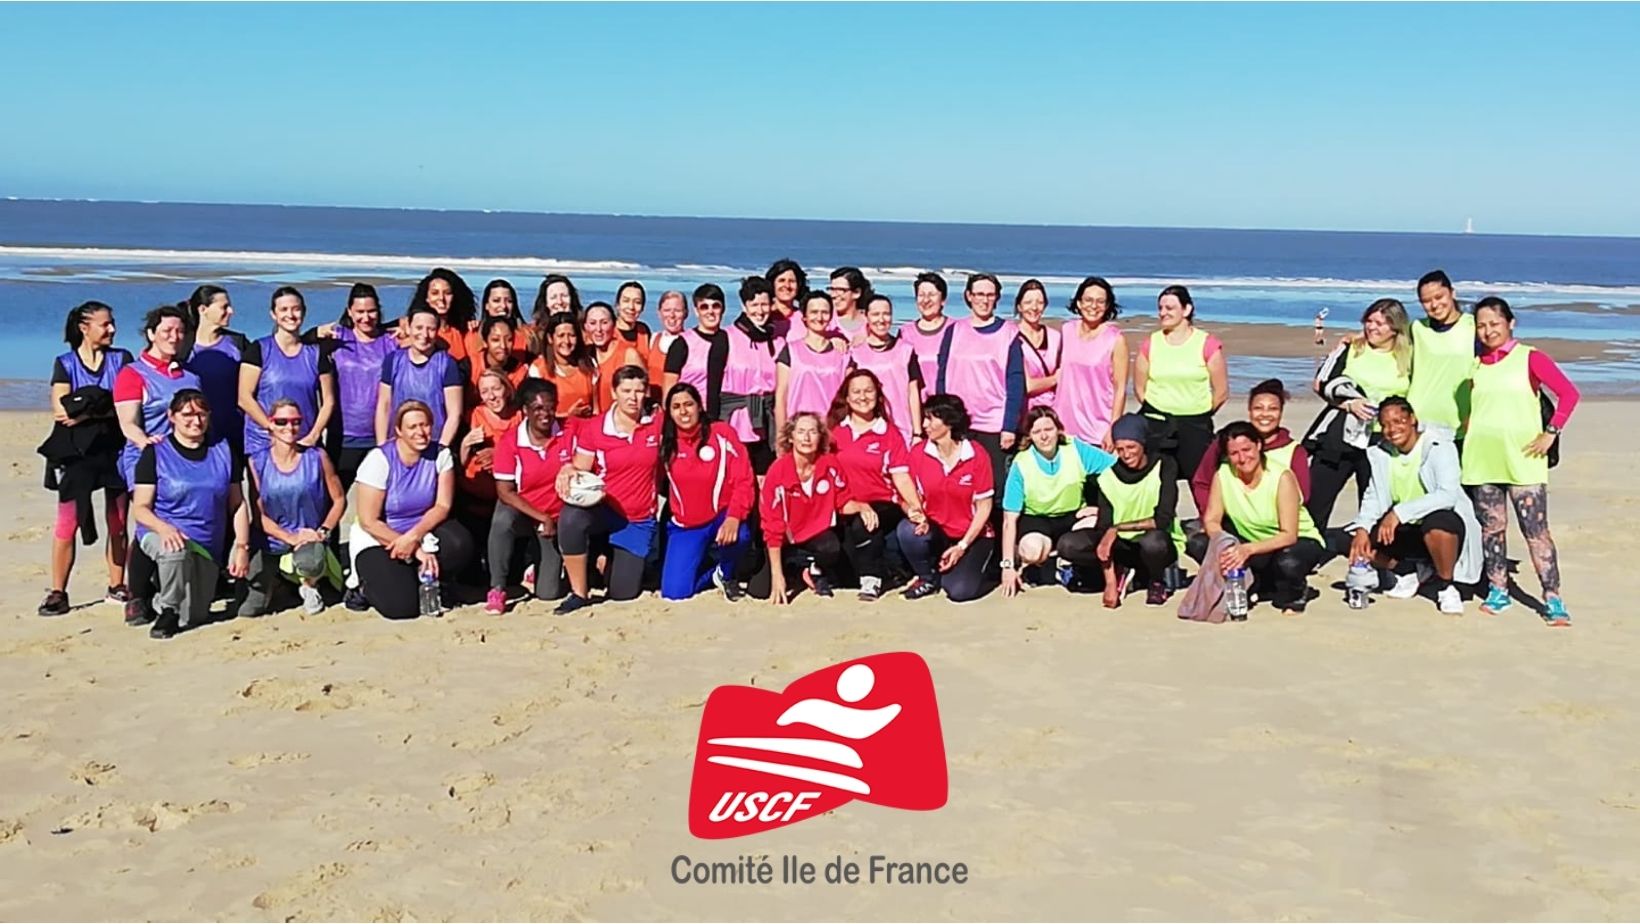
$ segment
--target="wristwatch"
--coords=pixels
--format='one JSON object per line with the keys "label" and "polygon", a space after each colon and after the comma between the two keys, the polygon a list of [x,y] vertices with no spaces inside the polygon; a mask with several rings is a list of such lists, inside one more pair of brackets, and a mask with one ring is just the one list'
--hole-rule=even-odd
{"label": "wristwatch", "polygon": [[1015,562],[1011,559],[1002,559],[1000,562],[1001,569],[1006,570],[1013,570],[1015,566]]}
{"label": "wristwatch", "polygon": [[322,540],[327,540],[331,532],[330,528],[321,526],[316,531]]}
{"label": "wristwatch", "polygon": [[960,540],[954,545],[965,553],[970,548],[969,543],[965,540]]}
{"label": "wristwatch", "polygon": [[1543,428],[1545,433],[1558,437],[1561,432],[1560,428],[1553,425],[1548,425]]}

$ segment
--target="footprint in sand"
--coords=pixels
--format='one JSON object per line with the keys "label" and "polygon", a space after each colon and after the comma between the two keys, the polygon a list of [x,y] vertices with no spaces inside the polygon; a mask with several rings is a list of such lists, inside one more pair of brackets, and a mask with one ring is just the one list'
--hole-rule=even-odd
{"label": "footprint in sand", "polygon": [[94,786],[110,782],[117,776],[116,764],[93,760],[85,763],[70,773],[70,778],[75,781]]}
{"label": "footprint in sand", "polygon": [[110,803],[76,815],[61,822],[57,829],[67,831],[83,829],[140,830],[156,833],[181,828],[198,815],[234,813],[240,810],[239,804],[223,800],[211,800],[190,805],[159,802],[143,805],[128,803]]}
{"label": "footprint in sand", "polygon": [[263,752],[234,758],[228,761],[229,765],[237,769],[250,769],[268,764],[291,763],[306,760],[311,756],[307,753],[295,752],[287,752],[275,753]]}
{"label": "footprint in sand", "polygon": [[259,894],[251,902],[259,910],[292,909],[285,919],[347,917],[323,912],[330,905],[322,900],[327,899],[333,884],[349,875],[350,871],[346,864],[331,862],[298,874],[280,885]]}
{"label": "footprint in sand", "polygon": [[362,682],[333,682],[303,681],[275,678],[260,678],[240,689],[237,695],[244,703],[224,710],[223,714],[231,714],[253,708],[260,708],[322,714],[360,707],[390,704],[399,709],[409,708],[411,704],[400,701],[398,697],[378,687]]}
{"label": "footprint in sand", "polygon": [[446,778],[445,783],[449,797],[459,800],[485,789],[495,784],[496,779],[492,774],[480,771],[462,774]]}

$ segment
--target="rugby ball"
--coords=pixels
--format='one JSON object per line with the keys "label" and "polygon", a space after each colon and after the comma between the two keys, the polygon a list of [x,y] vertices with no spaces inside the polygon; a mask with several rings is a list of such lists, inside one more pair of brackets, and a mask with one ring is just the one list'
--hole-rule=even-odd
{"label": "rugby ball", "polygon": [[1022,561],[1040,562],[1047,558],[1053,547],[1047,536],[1039,533],[1028,533],[1018,541],[1017,546],[1018,555]]}
{"label": "rugby ball", "polygon": [[603,500],[606,494],[605,480],[597,473],[588,471],[577,471],[571,475],[568,490],[563,499],[566,504],[581,507],[591,507]]}

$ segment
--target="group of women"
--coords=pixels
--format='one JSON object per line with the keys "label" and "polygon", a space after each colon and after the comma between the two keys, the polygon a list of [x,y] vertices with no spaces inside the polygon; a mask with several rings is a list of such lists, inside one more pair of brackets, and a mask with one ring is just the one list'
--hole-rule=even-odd
{"label": "group of women", "polygon": [[[1157,297],[1157,328],[1129,350],[1112,285],[1094,276],[1076,286],[1064,324],[1048,324],[1049,293],[1037,279],[1017,286],[1011,318],[998,311],[1002,282],[982,272],[965,279],[966,318],[948,317],[946,279],[924,272],[914,282],[916,318],[897,323],[892,302],[851,266],[812,290],[801,266],[785,259],[740,284],[734,319],[717,284],[660,296],[657,331],[643,321],[648,292],[636,281],[587,306],[568,277],[544,278],[527,319],[512,285],[495,279],[477,297],[457,273],[438,268],[422,279],[401,318],[387,322],[373,287],[354,284],[338,321],[309,327],[303,294],[283,286],[270,299],[271,334],[252,340],[228,328],[235,311],[225,289],[203,285],[187,301],[148,312],[138,355],[115,348],[112,309],[92,301],[71,311],[54,371],[51,483],[60,493],[51,587],[40,614],[66,613],[76,530],[93,541],[91,493],[105,491],[110,598],[159,638],[206,619],[223,571],[238,581],[229,609],[249,617],[299,604],[314,613],[335,600],[397,619],[426,613],[429,584],[455,604],[462,588],[483,587],[487,612],[503,613],[520,583],[567,614],[602,599],[631,600],[651,586],[673,600],[709,590],[782,602],[848,585],[868,602],[901,585],[905,596],[974,600],[996,585],[1009,596],[1034,583],[1099,589],[1108,608],[1141,586],[1151,606],[1167,602],[1187,556],[1218,570],[1248,569],[1256,595],[1287,611],[1303,608],[1310,574],[1331,550],[1381,569],[1390,594],[1409,597],[1427,577],[1450,612],[1458,579],[1484,558],[1489,613],[1508,608],[1503,509],[1512,501],[1542,580],[1551,621],[1567,620],[1546,520],[1547,456],[1578,395],[1546,355],[1513,341],[1510,306],[1493,297],[1464,315],[1444,274],[1430,273],[1418,287],[1428,317],[1412,324],[1398,301],[1380,300],[1323,365],[1315,385],[1329,406],[1301,440],[1281,426],[1287,394],[1274,380],[1252,389],[1246,420],[1214,428],[1229,391],[1225,346],[1198,326],[1190,291],[1170,285]],[[1354,474],[1363,512],[1329,543],[1324,533],[1336,497]],[[1184,480],[1201,516],[1187,522],[1176,504]],[[338,531],[352,489],[355,519],[345,537]],[[1557,401],[1539,428],[1545,391]]]}

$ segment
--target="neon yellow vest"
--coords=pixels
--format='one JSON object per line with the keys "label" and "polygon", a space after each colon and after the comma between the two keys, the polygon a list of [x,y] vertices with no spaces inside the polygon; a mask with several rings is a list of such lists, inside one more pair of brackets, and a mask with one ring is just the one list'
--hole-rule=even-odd
{"label": "neon yellow vest", "polygon": [[1425,438],[1421,437],[1411,452],[1401,453],[1390,447],[1389,464],[1390,497],[1392,505],[1423,498],[1427,493],[1419,473],[1427,443]]}
{"label": "neon yellow vest", "polygon": [[[1162,486],[1160,475],[1161,466],[1157,463],[1145,476],[1135,483],[1125,483],[1117,476],[1114,467],[1099,474],[1097,480],[1102,495],[1111,505],[1114,524],[1153,518],[1159,501]],[[1170,528],[1170,535],[1181,559],[1185,554],[1186,542],[1181,523],[1175,515]],[[1138,530],[1122,530],[1117,532],[1120,538],[1132,540],[1142,534]]]}
{"label": "neon yellow vest", "polygon": [[[1358,352],[1350,353],[1346,362],[1345,372],[1359,387],[1370,403],[1376,406],[1388,397],[1396,396],[1406,397],[1410,386],[1410,373],[1401,371],[1393,351],[1379,351],[1367,346]],[[1380,428],[1375,418],[1371,425],[1374,432]]]}
{"label": "neon yellow vest", "polygon": [[1067,442],[1059,447],[1055,456],[1058,461],[1057,471],[1050,475],[1043,468],[1043,461],[1033,446],[1015,455],[1014,464],[1019,467],[1024,487],[1023,513],[1044,516],[1050,516],[1076,512],[1083,506],[1083,492],[1086,472],[1075,446]]}
{"label": "neon yellow vest", "polygon": [[1472,315],[1462,315],[1453,327],[1444,332],[1435,332],[1426,318],[1413,324],[1413,359],[1410,385],[1407,396],[1421,422],[1442,425],[1458,432],[1469,414],[1469,399],[1467,385],[1477,364],[1475,356],[1475,329]]}
{"label": "neon yellow vest", "polygon": [[[1294,455],[1299,443],[1295,440],[1281,447],[1265,450],[1266,461],[1273,466],[1277,465],[1291,470]],[[1228,460],[1224,460],[1223,464],[1228,464]]]}
{"label": "neon yellow vest", "polygon": [[[1257,487],[1249,489],[1228,465],[1222,466],[1217,475],[1225,512],[1234,526],[1236,532],[1248,542],[1259,542],[1280,534],[1278,497],[1280,477],[1287,469],[1278,463],[1267,463]],[[1322,541],[1306,508],[1300,503],[1298,509],[1298,537]]]}
{"label": "neon yellow vest", "polygon": [[1472,410],[1468,419],[1468,435],[1462,448],[1461,471],[1463,485],[1492,484],[1521,485],[1547,484],[1548,479],[1547,457],[1527,457],[1523,449],[1542,432],[1539,400],[1531,386],[1528,364],[1532,348],[1518,344],[1500,362],[1478,365],[1473,374]]}
{"label": "neon yellow vest", "polygon": [[1196,328],[1182,345],[1175,346],[1168,343],[1164,334],[1159,330],[1151,333],[1148,348],[1149,374],[1144,401],[1155,410],[1174,415],[1196,415],[1212,411],[1212,391],[1207,365],[1202,356],[1207,334]]}

